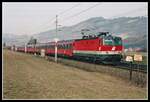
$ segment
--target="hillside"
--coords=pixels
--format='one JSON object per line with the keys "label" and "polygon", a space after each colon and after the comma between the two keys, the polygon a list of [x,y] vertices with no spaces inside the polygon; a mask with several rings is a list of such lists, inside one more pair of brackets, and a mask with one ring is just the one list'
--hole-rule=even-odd
{"label": "hillside", "polygon": [[13,45],[14,44],[20,46],[24,45],[25,43],[29,41],[30,37],[31,36],[25,35],[20,35],[10,34],[6,33],[8,34],[3,34],[2,38],[2,42],[6,42],[6,45]]}
{"label": "hillside", "polygon": [[[85,28],[90,30],[90,32],[94,34],[96,32],[106,31],[110,32],[115,35],[117,36],[121,36],[125,41],[124,40],[124,44],[126,48],[131,47],[139,47],[145,49],[147,48],[147,17],[122,17],[111,19],[106,19],[102,17],[95,17],[81,22],[77,24],[72,26],[59,28],[61,31],[58,32],[58,38],[61,40],[73,39],[80,38],[82,37],[81,33],[81,29],[85,29]],[[38,39],[39,42],[45,41],[49,41],[53,40],[56,36],[55,29],[54,30],[50,30],[36,34],[34,34],[34,37]]]}

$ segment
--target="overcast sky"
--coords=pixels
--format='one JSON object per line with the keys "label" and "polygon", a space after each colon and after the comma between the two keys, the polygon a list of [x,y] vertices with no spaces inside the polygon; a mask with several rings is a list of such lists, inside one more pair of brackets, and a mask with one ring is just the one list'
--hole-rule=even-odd
{"label": "overcast sky", "polygon": [[[2,5],[2,27],[3,33],[11,33],[19,35],[26,34],[30,35],[45,31],[50,29],[54,29],[55,27],[55,17],[57,13],[58,15],[58,21],[59,25],[66,26],[68,26],[73,25],[90,18],[93,17],[99,17],[101,16],[105,18],[111,18],[123,16],[132,16],[130,17],[139,16],[147,16],[148,12],[148,3],[146,2],[119,2],[92,2],[94,3],[88,2],[83,2],[85,3],[77,2],[45,2],[47,3],[37,2],[38,3],[33,2],[27,3],[29,2],[24,3],[18,2],[3,2]],[[72,16],[84,10],[93,6],[95,5],[97,5],[96,6],[84,12],[77,16]]]}

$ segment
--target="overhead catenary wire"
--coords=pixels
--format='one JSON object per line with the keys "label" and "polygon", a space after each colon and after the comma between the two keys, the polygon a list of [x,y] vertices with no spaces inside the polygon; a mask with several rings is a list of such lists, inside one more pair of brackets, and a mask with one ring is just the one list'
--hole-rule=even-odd
{"label": "overhead catenary wire", "polygon": [[[58,14],[58,15],[62,15],[71,10],[74,9],[74,8],[79,6],[80,4],[81,6],[81,3],[77,3],[79,4],[76,4],[69,8],[59,13]],[[48,21],[52,21],[50,22],[46,22],[43,24],[37,27],[39,28],[37,29],[42,28],[40,27],[48,24],[52,24],[45,28],[50,28],[48,27],[53,26],[55,18],[55,16],[53,17]]]}
{"label": "overhead catenary wire", "polygon": [[79,4],[76,4],[70,8],[63,11],[58,14],[58,15],[62,15],[67,12],[75,8],[75,7],[79,7],[77,6],[81,5],[81,3],[77,3]]}
{"label": "overhead catenary wire", "polygon": [[103,3],[98,3],[94,5],[93,5],[88,8],[81,11],[77,13],[64,19],[64,21],[65,23],[67,18],[67,22],[68,21],[70,21],[68,19],[70,19],[79,15],[89,10],[98,6],[102,4]]}
{"label": "overhead catenary wire", "polygon": [[[92,6],[62,20],[64,20],[64,22],[69,20],[68,19],[70,19],[72,18],[75,17],[93,8],[94,8],[102,4],[102,3],[98,3],[98,4],[93,5]],[[67,19],[67,20],[66,20]]]}

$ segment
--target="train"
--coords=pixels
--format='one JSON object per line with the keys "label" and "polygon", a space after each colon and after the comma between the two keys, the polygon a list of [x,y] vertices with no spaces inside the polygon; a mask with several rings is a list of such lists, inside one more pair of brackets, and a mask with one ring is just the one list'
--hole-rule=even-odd
{"label": "train", "polygon": [[54,56],[55,54],[55,48],[57,45],[57,53],[58,57],[66,57],[70,58],[79,59],[91,60],[101,62],[110,62],[108,63],[120,62],[122,58],[123,46],[121,37],[114,36],[112,35],[108,32],[100,32],[96,35],[92,36],[84,36],[80,39],[64,40],[63,40],[56,42],[49,42],[45,43],[29,44],[31,45],[17,47],[17,51],[21,52],[25,52],[35,54],[40,54],[42,49],[43,50],[45,51],[45,55],[50,56]]}

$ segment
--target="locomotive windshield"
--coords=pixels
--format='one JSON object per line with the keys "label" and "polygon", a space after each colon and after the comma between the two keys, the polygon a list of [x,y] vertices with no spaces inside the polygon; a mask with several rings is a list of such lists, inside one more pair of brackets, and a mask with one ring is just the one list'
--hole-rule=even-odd
{"label": "locomotive windshield", "polygon": [[104,37],[104,45],[113,45],[117,46],[118,45],[122,45],[122,39],[119,37],[112,37],[111,35],[107,35],[109,36]]}
{"label": "locomotive windshield", "polygon": [[114,45],[122,45],[122,41],[120,37],[115,37],[114,40]]}
{"label": "locomotive windshield", "polygon": [[113,45],[113,40],[106,40],[105,38],[104,43],[106,45]]}

